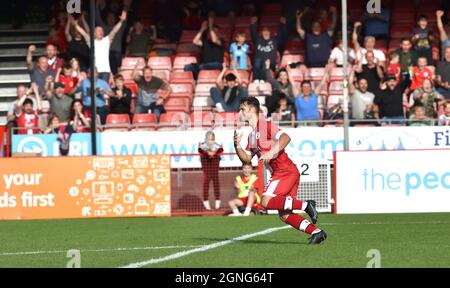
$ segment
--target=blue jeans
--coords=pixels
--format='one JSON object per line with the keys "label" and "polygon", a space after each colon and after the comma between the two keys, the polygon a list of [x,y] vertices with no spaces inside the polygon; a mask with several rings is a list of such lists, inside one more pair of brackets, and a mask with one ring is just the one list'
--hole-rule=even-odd
{"label": "blue jeans", "polygon": [[149,112],[150,109],[154,115],[155,113],[157,117],[158,122],[159,121],[160,115],[166,112],[163,105],[156,105],[156,102],[154,102],[149,105],[150,106],[145,106],[141,104],[137,103],[135,109],[135,114],[148,114]]}
{"label": "blue jeans", "polygon": [[216,87],[212,87],[210,90],[210,94],[215,104],[220,103],[221,103],[223,108],[224,108],[225,112],[238,112],[239,110],[240,100],[243,98],[248,97],[248,89],[244,87],[239,88],[236,96],[231,103],[225,103],[222,93]]}
{"label": "blue jeans", "polygon": [[439,87],[437,88],[437,92],[439,92],[446,100],[450,100],[450,89],[447,89],[443,87]]}
{"label": "blue jeans", "polygon": [[223,67],[222,63],[216,62],[207,62],[209,63],[204,63],[198,64],[194,63],[186,65],[185,64],[184,71],[189,71],[193,72],[194,78],[196,81],[200,70],[221,70],[223,69],[222,65]]}

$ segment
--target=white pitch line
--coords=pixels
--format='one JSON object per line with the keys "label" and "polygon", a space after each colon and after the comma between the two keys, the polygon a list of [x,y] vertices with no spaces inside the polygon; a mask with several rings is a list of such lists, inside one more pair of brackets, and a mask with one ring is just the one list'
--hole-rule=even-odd
{"label": "white pitch line", "polygon": [[[80,250],[80,254],[82,252],[105,252],[122,251],[145,250],[151,250],[170,249],[191,248],[200,247],[200,245],[176,245],[174,246],[166,246],[144,247],[135,247],[127,248],[95,249]],[[68,249],[67,250],[63,250],[37,251],[15,252],[10,252],[0,253],[0,256],[9,256],[26,255],[49,254],[54,254],[67,253]]]}
{"label": "white pitch line", "polygon": [[144,266],[172,260],[186,256],[192,254],[209,250],[230,244],[235,242],[244,240],[255,237],[272,233],[284,229],[291,228],[291,226],[284,226],[280,227],[276,227],[249,234],[248,234],[227,240],[222,241],[202,246],[197,248],[175,253],[167,256],[158,258],[154,258],[147,260],[139,262],[129,264],[124,266],[118,268],[139,268]]}

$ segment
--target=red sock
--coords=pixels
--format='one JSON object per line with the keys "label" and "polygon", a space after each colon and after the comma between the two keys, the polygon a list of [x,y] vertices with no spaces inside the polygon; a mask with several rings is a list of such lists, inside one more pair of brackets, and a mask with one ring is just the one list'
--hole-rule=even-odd
{"label": "red sock", "polygon": [[297,214],[289,214],[285,221],[284,222],[290,225],[296,229],[304,232],[308,234],[312,234],[314,230],[318,229],[317,228],[307,220],[303,217]]}
{"label": "red sock", "polygon": [[268,203],[266,209],[271,210],[302,210],[303,203],[302,201],[297,199],[293,199],[292,197],[276,196],[275,195]]}

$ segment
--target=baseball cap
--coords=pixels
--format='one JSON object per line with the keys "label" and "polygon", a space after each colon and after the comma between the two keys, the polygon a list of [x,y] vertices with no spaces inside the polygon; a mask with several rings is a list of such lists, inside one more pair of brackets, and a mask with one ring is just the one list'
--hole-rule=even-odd
{"label": "baseball cap", "polygon": [[394,80],[398,80],[397,79],[396,75],[392,74],[388,74],[386,77],[386,81]]}
{"label": "baseball cap", "polygon": [[54,87],[55,89],[60,88],[65,88],[65,84],[61,82],[56,82],[58,83],[55,83]]}

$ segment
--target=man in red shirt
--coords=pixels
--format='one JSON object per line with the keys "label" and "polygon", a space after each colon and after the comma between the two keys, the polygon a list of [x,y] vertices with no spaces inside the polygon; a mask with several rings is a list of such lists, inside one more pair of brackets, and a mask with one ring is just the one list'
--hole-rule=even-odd
{"label": "man in red shirt", "polygon": [[[260,105],[258,99],[254,97],[246,97],[241,100],[239,115],[242,121],[247,121],[254,131],[249,135],[248,144],[246,150],[251,152],[249,156],[240,145],[240,137],[236,131],[234,134],[234,145],[238,156],[243,163],[249,163],[256,154],[264,164],[269,166],[272,176],[265,187],[261,203],[263,207],[269,210],[277,210],[282,221],[290,225],[296,229],[311,235],[309,239],[309,244],[318,244],[325,240],[327,236],[325,232],[313,225],[317,222],[318,214],[315,208],[315,201],[310,200],[306,201],[297,200],[296,197],[300,178],[300,174],[296,166],[288,156],[284,149],[290,142],[291,138],[269,120],[267,120],[260,113]],[[303,210],[310,216],[312,224],[301,216],[292,212],[294,210]]]}
{"label": "man in red shirt", "polygon": [[74,95],[78,88],[78,83],[79,79],[77,77],[73,77],[72,74],[72,68],[70,64],[66,64],[63,69],[63,73],[62,74],[58,73],[56,78],[56,82],[60,82],[65,84],[65,94],[70,95]]}
{"label": "man in red shirt", "polygon": [[[25,95],[23,95],[16,104],[15,111],[16,121],[18,129],[19,127],[18,133],[19,135],[30,134],[39,134],[38,123],[38,116],[37,112],[33,110],[33,101]],[[36,94],[36,98],[37,110],[41,110],[41,103],[39,94],[37,84],[33,83],[32,88],[35,94]]]}

